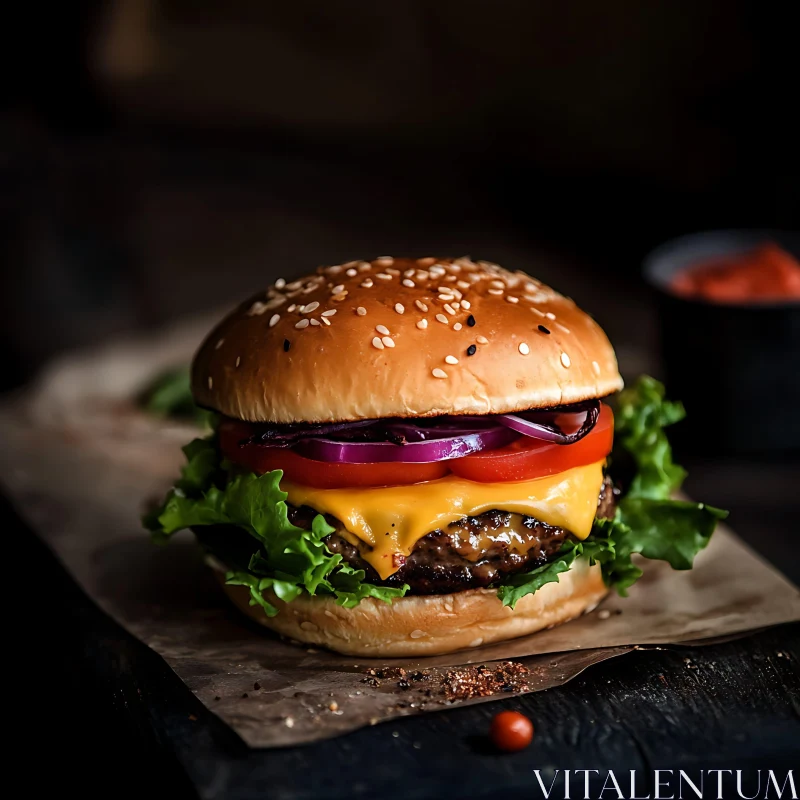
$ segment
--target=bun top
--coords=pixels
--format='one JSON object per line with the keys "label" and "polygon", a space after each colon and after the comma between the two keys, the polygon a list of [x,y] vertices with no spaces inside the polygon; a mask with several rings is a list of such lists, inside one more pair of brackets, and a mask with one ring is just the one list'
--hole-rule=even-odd
{"label": "bun top", "polygon": [[571,301],[522,272],[513,273],[485,261],[428,258],[408,259],[384,257],[319,268],[316,273],[287,283],[283,279],[238,307],[211,332],[199,349],[192,366],[192,390],[197,404],[241,420],[272,423],[348,421],[371,418],[503,413],[573,403],[610,394],[623,387],[614,352],[602,329]]}

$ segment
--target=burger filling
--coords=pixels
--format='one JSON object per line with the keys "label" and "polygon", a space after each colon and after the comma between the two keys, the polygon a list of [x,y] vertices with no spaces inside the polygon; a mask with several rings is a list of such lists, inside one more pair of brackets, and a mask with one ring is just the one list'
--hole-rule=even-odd
{"label": "burger filling", "polygon": [[[353,544],[346,538],[347,530],[340,521],[332,518],[327,520],[336,530],[324,540],[331,552],[341,554],[344,560],[356,569],[364,570],[367,581],[381,585],[400,587],[408,585],[410,594],[443,594],[473,588],[485,588],[500,582],[507,576],[543,565],[559,551],[566,540],[579,541],[566,528],[549,525],[531,516],[494,509],[481,514],[460,519],[441,529],[428,533],[417,542],[408,556],[398,555],[395,560],[399,569],[383,580],[363,555],[369,555],[369,548],[363,543]],[[618,493],[610,478],[605,477],[598,498],[597,518],[613,519]],[[300,528],[308,529],[316,512],[307,506],[297,509],[289,507],[289,519]]]}
{"label": "burger filling", "polygon": [[[416,441],[429,453],[458,446],[467,450],[431,463],[340,463],[333,458],[364,446],[382,458],[387,444],[375,443],[375,431],[362,424],[358,431],[324,431],[310,442],[304,430],[258,432],[245,426],[246,440],[237,432],[232,446],[224,431],[240,430],[242,423],[223,423],[212,437],[193,441],[185,450],[188,464],[163,504],[144,520],[159,542],[178,530],[191,527],[208,553],[228,570],[227,583],[249,587],[253,604],[260,604],[269,616],[279,612],[276,599],[289,603],[303,593],[330,597],[349,608],[369,597],[388,602],[406,594],[438,594],[493,587],[504,604],[512,606],[522,597],[557,579],[579,558],[600,565],[606,583],[624,594],[642,573],[632,559],[636,553],[687,570],[725,512],[704,505],[670,499],[685,475],[673,461],[663,428],[682,417],[682,407],[663,399],[663,387],[651,379],[643,379],[619,397],[614,423],[608,410],[586,412],[578,433],[553,432],[540,413],[512,419],[510,424],[562,437],[554,445],[499,431],[492,421],[480,423],[472,432],[444,439],[423,420],[417,433],[411,423],[376,426],[393,438],[388,446],[401,449]],[[447,422],[449,434],[461,423]],[[615,426],[614,450],[607,459]],[[485,450],[471,453],[476,441]],[[564,412],[548,412],[555,419]],[[330,464],[318,459],[330,455]]]}

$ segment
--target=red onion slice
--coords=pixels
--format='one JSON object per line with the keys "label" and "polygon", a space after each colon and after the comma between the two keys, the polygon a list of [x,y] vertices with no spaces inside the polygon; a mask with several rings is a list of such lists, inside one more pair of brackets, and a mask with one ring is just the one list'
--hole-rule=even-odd
{"label": "red onion slice", "polygon": [[396,444],[389,442],[351,442],[320,438],[308,438],[296,444],[293,449],[297,453],[310,459],[332,463],[366,463],[387,462],[430,463],[462,457],[482,450],[502,447],[519,437],[508,427],[494,426],[481,430],[475,430],[454,435],[403,444]]}
{"label": "red onion slice", "polygon": [[[551,410],[545,411],[531,411],[518,414],[507,414],[498,416],[498,422],[517,432],[529,437],[549,442],[566,445],[575,443],[592,431],[599,417],[600,401],[588,401],[577,411],[574,406],[564,411]],[[565,433],[558,423],[559,418],[569,418],[566,427],[572,429],[572,433]]]}

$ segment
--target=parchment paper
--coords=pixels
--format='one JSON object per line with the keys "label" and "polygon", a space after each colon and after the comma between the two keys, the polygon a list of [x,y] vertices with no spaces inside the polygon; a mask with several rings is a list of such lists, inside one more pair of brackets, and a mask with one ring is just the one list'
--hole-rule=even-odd
{"label": "parchment paper", "polygon": [[[34,391],[0,407],[0,478],[22,514],[46,541],[83,588],[108,614],[161,655],[197,697],[253,747],[293,745],[325,738],[386,719],[491,699],[458,691],[469,671],[459,665],[487,665],[490,672],[501,661],[515,659],[526,671],[511,691],[536,691],[564,683],[592,664],[627,652],[635,646],[677,643],[727,636],[800,619],[800,592],[724,527],[720,527],[691,572],[678,572],[649,561],[644,576],[625,600],[611,595],[595,612],[560,627],[506,643],[418,661],[357,659],[280,641],[241,616],[224,598],[188,534],[178,534],[167,548],[153,547],[138,521],[145,498],[162,493],[181,460],[179,449],[192,432],[141,418],[148,435],[136,437],[118,420],[119,407],[126,408],[123,418],[139,417],[118,387],[108,364],[120,365],[113,346],[74,362],[63,361]],[[143,383],[148,349],[127,344],[123,347],[139,379],[123,381],[127,392]],[[190,326],[181,346],[171,345],[169,364],[192,351],[199,326]],[[91,375],[91,425],[81,414],[80,383]],[[164,366],[164,349],[159,362],[151,365],[151,373]],[[60,411],[57,397],[69,388]],[[117,422],[99,418],[112,414]]]}

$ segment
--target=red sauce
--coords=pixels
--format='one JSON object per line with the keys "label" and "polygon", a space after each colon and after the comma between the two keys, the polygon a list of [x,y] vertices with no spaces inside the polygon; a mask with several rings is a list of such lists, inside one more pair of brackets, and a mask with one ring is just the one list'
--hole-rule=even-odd
{"label": "red sauce", "polygon": [[672,291],[682,296],[697,297],[719,303],[731,303],[800,300],[800,264],[792,255],[770,242],[743,253],[721,257],[697,264],[676,275],[671,282]]}

